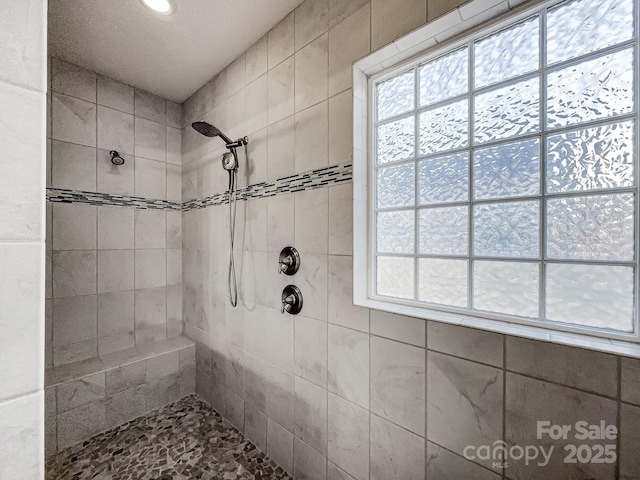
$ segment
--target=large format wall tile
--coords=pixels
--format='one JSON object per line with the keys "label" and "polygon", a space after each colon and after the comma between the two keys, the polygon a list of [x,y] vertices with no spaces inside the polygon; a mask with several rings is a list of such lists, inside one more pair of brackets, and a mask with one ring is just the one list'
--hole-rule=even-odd
{"label": "large format wall tile", "polygon": [[429,349],[471,360],[500,367],[503,365],[503,346],[504,340],[503,336],[495,333],[453,325],[436,322],[428,322],[427,343]]}
{"label": "large format wall tile", "polygon": [[429,479],[434,478],[440,480],[456,480],[463,479],[486,480],[499,480],[502,476],[492,471],[484,468],[435,444],[431,442],[427,442],[427,453],[426,458],[427,467],[426,472]]}
{"label": "large format wall tile", "polygon": [[375,415],[371,415],[371,467],[370,478],[381,480],[419,480],[424,478],[425,466],[425,439],[415,435]]}
{"label": "large format wall tile", "polygon": [[53,139],[94,147],[96,146],[96,104],[68,96],[54,93],[52,97],[52,135]]}
{"label": "large format wall tile", "polygon": [[328,370],[328,390],[365,408],[369,408],[369,378],[366,373],[369,369],[369,336],[364,333],[333,325],[329,325]]}
{"label": "large format wall tile", "polygon": [[397,342],[371,336],[370,346],[371,356],[370,379],[371,389],[371,411],[421,436],[425,434],[425,350]]}
{"label": "large format wall tile", "polygon": [[[551,472],[557,478],[569,479],[594,478],[614,478],[615,465],[610,463],[565,463],[564,459],[568,453],[562,449],[566,444],[587,445],[613,443],[601,440],[576,439],[574,425],[579,421],[585,421],[589,425],[599,425],[603,421],[608,425],[616,425],[617,405],[615,401],[583,392],[518,375],[508,373],[506,381],[506,407],[505,415],[506,441],[508,445],[533,445],[544,448],[548,451],[550,447],[555,448],[547,465],[540,465],[536,461],[526,465],[524,460],[510,460],[508,470],[508,478],[533,480],[538,479],[548,479]],[[567,439],[551,439],[549,435],[542,435],[538,438],[538,421],[548,421],[553,425],[569,425],[571,430],[567,435]]]}
{"label": "large format wall tile", "polygon": [[461,455],[465,447],[469,445],[479,446],[489,444],[502,439],[503,417],[503,374],[502,370],[478,364],[433,352],[429,352],[427,366],[427,438]]}
{"label": "large format wall tile", "polygon": [[[615,356],[594,351],[514,337],[507,337],[507,344],[506,367],[510,371],[527,375],[608,396],[617,396],[618,384],[618,361]],[[562,368],[557,367],[562,364]]]}
{"label": "large format wall tile", "polygon": [[328,404],[328,459],[336,464],[359,480],[369,479],[369,415],[368,411],[335,395],[330,393]]}
{"label": "large format wall tile", "polygon": [[20,478],[29,479],[44,478],[43,461],[44,456],[43,445],[44,427],[42,423],[44,407],[44,394],[42,390],[36,393],[0,403],[0,450],[0,472],[3,479],[16,479]]}

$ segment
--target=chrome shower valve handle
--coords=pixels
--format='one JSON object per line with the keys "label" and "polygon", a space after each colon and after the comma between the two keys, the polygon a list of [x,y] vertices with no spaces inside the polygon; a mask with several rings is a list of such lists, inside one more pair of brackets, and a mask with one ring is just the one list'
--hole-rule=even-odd
{"label": "chrome shower valve handle", "polygon": [[302,294],[300,290],[297,286],[293,285],[287,285],[283,290],[281,298],[281,313],[284,314],[286,310],[286,312],[292,315],[296,315],[301,311],[303,304],[303,299]]}
{"label": "chrome shower valve handle", "polygon": [[289,246],[282,249],[279,256],[278,275],[283,273],[290,276],[295,274],[298,270],[300,266],[300,256],[298,252],[294,247]]}

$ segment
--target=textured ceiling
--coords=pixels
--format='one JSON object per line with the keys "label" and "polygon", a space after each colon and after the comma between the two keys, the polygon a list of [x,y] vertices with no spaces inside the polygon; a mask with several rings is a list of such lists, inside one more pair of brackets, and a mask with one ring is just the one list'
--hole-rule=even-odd
{"label": "textured ceiling", "polygon": [[139,0],[49,0],[49,52],[54,56],[151,92],[176,102],[182,102],[260,38],[299,4],[302,0],[175,0],[176,10],[172,15],[166,16],[155,14],[142,5]]}

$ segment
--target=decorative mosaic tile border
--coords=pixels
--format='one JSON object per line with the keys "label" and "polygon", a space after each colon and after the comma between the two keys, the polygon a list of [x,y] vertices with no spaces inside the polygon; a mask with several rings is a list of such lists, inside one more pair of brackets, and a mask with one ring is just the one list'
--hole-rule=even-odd
{"label": "decorative mosaic tile border", "polygon": [[[48,202],[65,203],[81,203],[99,206],[119,206],[140,209],[151,209],[173,211],[188,211],[228,203],[228,191],[200,199],[194,199],[183,203],[129,196],[53,188],[47,188],[47,198]],[[251,185],[237,191],[237,199],[243,201],[303,191],[347,182],[352,180],[352,163],[347,163],[339,165],[328,167],[277,179],[273,182],[263,182]]]}
{"label": "decorative mosaic tile border", "polygon": [[[315,170],[277,179],[273,182],[263,182],[251,185],[237,191],[237,200],[246,200],[270,197],[283,194],[303,191],[347,182],[352,180],[352,164],[349,163]],[[187,211],[225,204],[228,200],[228,193],[224,192],[204,198],[187,201],[182,204],[183,211]]]}
{"label": "decorative mosaic tile border", "polygon": [[138,209],[150,209],[174,211],[182,211],[182,203],[163,200],[150,199],[139,197],[72,190],[53,188],[47,188],[47,201],[58,203],[81,203],[99,206],[115,206],[130,207]]}

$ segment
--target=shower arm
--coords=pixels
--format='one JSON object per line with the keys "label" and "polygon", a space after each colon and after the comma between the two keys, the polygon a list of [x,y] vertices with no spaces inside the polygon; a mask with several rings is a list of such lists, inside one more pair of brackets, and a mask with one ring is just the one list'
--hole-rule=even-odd
{"label": "shower arm", "polygon": [[243,137],[234,142],[229,139],[229,138],[222,134],[220,136],[226,144],[226,148],[230,150],[241,147],[242,146],[246,146],[248,143],[248,137]]}

